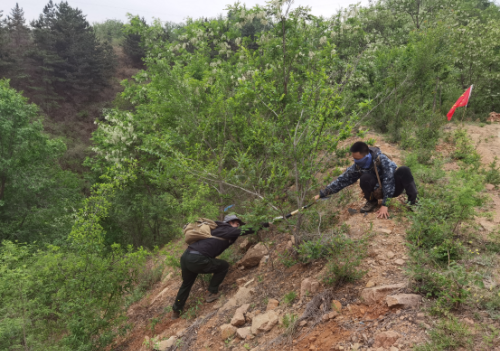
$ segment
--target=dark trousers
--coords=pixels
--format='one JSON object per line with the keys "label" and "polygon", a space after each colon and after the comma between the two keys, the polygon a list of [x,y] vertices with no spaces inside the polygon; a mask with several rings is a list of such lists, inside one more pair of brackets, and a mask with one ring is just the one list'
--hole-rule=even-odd
{"label": "dark trousers", "polygon": [[180,258],[183,282],[178,292],[173,306],[173,310],[178,312],[182,311],[190,293],[190,291],[199,273],[200,274],[206,274],[213,273],[213,275],[209,285],[208,291],[214,294],[218,293],[218,290],[228,271],[229,265],[226,261],[218,259],[213,259],[205,256],[189,253],[187,249]]}
{"label": "dark trousers", "polygon": [[[410,168],[405,166],[401,166],[396,170],[394,174],[395,182],[395,191],[392,197],[396,197],[402,194],[403,190],[405,190],[408,197],[408,201],[412,204],[416,203],[418,192]],[[378,183],[376,175],[370,173],[366,173],[361,176],[360,181],[360,186],[364,194],[365,198],[369,201],[371,200],[371,195],[375,187]]]}

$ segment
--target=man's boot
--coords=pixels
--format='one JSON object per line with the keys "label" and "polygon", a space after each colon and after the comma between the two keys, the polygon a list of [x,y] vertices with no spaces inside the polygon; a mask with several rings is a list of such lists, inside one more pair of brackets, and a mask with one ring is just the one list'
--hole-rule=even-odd
{"label": "man's boot", "polygon": [[377,206],[378,204],[378,200],[373,200],[375,201],[367,201],[361,209],[360,208],[360,213],[364,213],[373,211]]}
{"label": "man's boot", "polygon": [[219,294],[214,294],[210,292],[208,292],[205,299],[207,303],[209,303],[214,301],[218,299],[219,298]]}
{"label": "man's boot", "polygon": [[175,309],[172,313],[172,315],[171,319],[174,320],[178,319],[180,316],[180,311],[175,311]]}

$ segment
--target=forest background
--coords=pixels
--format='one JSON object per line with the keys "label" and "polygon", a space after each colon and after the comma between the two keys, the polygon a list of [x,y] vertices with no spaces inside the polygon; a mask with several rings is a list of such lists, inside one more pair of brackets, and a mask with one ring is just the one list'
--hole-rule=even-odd
{"label": "forest background", "polygon": [[[64,2],[47,4],[39,18],[27,24],[20,6],[0,17],[0,254],[0,348],[7,350],[91,350],[104,348],[118,332],[126,332],[125,306],[158,277],[144,275],[144,263],[158,249],[180,235],[182,225],[199,216],[222,219],[226,205],[236,204],[231,210],[245,215],[249,227],[303,205],[319,190],[318,176],[346,152],[337,143],[355,134],[363,139],[365,126],[387,134],[391,140],[418,155],[418,162],[425,163],[431,157],[448,109],[471,83],[475,89],[465,115],[460,110],[454,118],[485,121],[490,111],[500,111],[500,7],[487,0],[380,0],[367,7],[351,6],[328,18],[313,17],[307,8],[291,1],[275,0],[249,9],[240,3],[228,5],[226,17],[189,19],[184,23],[148,22],[132,14],[127,24],[114,20],[90,24],[81,11]],[[300,215],[288,223],[298,241],[307,230],[307,215]],[[341,173],[344,165],[339,164],[325,181]],[[321,226],[334,225],[337,217],[333,216]]]}

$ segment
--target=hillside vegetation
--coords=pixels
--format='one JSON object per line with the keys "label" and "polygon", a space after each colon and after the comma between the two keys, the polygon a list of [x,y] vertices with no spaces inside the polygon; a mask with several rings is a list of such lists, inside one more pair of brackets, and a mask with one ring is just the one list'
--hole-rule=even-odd
{"label": "hillside vegetation", "polygon": [[[489,284],[480,299],[472,299],[490,278],[500,244],[496,230],[487,239],[477,236],[476,216],[485,216],[484,184],[500,185],[500,175],[496,161],[486,166],[462,123],[485,123],[490,111],[500,111],[500,7],[486,0],[379,0],[366,7],[352,6],[329,18],[315,17],[300,2],[273,0],[263,6],[228,5],[226,17],[191,19],[181,24],[130,17],[129,24],[113,21],[90,25],[81,11],[64,2],[47,4],[39,18],[27,26],[19,6],[0,25],[0,161],[0,350],[103,350],[118,336],[129,332],[126,310],[160,279],[163,265],[177,266],[180,253],[174,250],[184,224],[198,217],[221,219],[228,204],[252,227],[304,205],[349,164],[347,141],[358,139],[374,144],[366,129],[374,130],[405,153],[402,161],[414,170],[421,200],[415,212],[406,212],[394,201],[391,208],[405,218],[408,264],[406,275],[415,291],[431,300],[430,311],[443,320],[423,349],[444,350],[473,347],[461,338],[459,343],[439,344],[441,335],[457,332],[455,313],[464,308],[489,312],[492,319],[497,318],[500,305],[498,286]],[[294,254],[281,254],[284,267],[320,261],[329,266],[325,284],[334,290],[363,277],[362,262],[370,236],[348,240],[342,212],[353,200],[352,188],[335,196],[338,205],[300,213],[272,230],[293,235]],[[472,83],[475,87],[468,108],[457,110],[454,119],[463,126],[444,126],[449,108]],[[116,52],[122,52],[138,72],[111,90],[116,74]],[[489,260],[477,269],[468,258],[485,253]],[[90,143],[86,135],[74,136],[91,122],[95,123]],[[67,153],[68,145],[74,151],[73,137],[84,141],[81,152]],[[264,235],[256,235],[253,241],[264,241]],[[496,340],[493,330],[486,335]]]}

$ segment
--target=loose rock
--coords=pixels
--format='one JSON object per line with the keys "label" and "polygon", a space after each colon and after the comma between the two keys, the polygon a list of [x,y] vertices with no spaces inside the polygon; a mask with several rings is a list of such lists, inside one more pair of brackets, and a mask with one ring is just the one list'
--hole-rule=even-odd
{"label": "loose rock", "polygon": [[237,328],[233,326],[230,324],[224,324],[219,327],[222,341],[223,340],[225,340],[235,335]]}
{"label": "loose rock", "polygon": [[305,278],[301,283],[300,298],[302,299],[309,295],[309,296],[315,293],[319,290],[319,282],[315,280],[310,278]]}
{"label": "loose rock", "polygon": [[266,311],[273,310],[277,308],[279,304],[279,301],[275,299],[269,299],[267,306]]}
{"label": "loose rock", "polygon": [[406,287],[406,283],[402,283],[398,284],[386,285],[363,289],[360,296],[363,301],[367,304],[373,304],[380,300],[385,298],[386,296],[395,292],[400,289]]}
{"label": "loose rock", "polygon": [[402,259],[397,259],[393,262],[396,264],[401,266],[405,264],[405,261]]}
{"label": "loose rock", "polygon": [[401,336],[397,333],[393,331],[386,331],[375,335],[375,342],[374,347],[382,347],[387,348],[391,347],[399,338]]}
{"label": "loose rock", "polygon": [[332,309],[338,313],[342,310],[342,306],[340,302],[337,300],[333,300],[332,303]]}
{"label": "loose rock", "polygon": [[391,259],[395,257],[395,254],[391,251],[390,251],[386,253],[386,257],[389,259]]}
{"label": "loose rock", "polygon": [[244,304],[236,310],[234,315],[230,323],[232,325],[236,327],[238,327],[244,325],[246,321],[245,319],[245,315],[247,312],[250,306],[250,304]]}
{"label": "loose rock", "polygon": [[157,348],[158,351],[164,351],[172,347],[177,340],[178,339],[177,336],[171,336],[169,339],[161,341],[158,345]]}
{"label": "loose rock", "polygon": [[238,328],[236,332],[236,334],[239,338],[244,339],[251,335],[251,328],[249,327],[245,327],[243,328]]}
{"label": "loose rock", "polygon": [[248,303],[252,298],[255,293],[254,289],[245,287],[240,287],[234,296],[231,298],[220,308],[219,313],[223,312],[229,308],[239,306]]}
{"label": "loose rock", "polygon": [[275,311],[271,310],[263,314],[258,315],[253,318],[252,323],[251,330],[252,334],[257,335],[263,332],[266,332],[272,329],[278,322],[278,316]]}
{"label": "loose rock", "polygon": [[376,284],[372,281],[368,281],[366,285],[366,288],[370,288],[375,286]]}
{"label": "loose rock", "polygon": [[396,294],[398,295],[394,295],[388,296],[386,298],[386,302],[389,307],[396,307],[394,306],[402,307],[406,308],[415,307],[419,304],[421,300],[421,296],[416,294]]}
{"label": "loose rock", "polygon": [[258,243],[247,251],[243,258],[238,262],[238,265],[248,268],[253,267],[259,265],[260,262],[263,257],[268,254],[268,249],[262,243]]}

